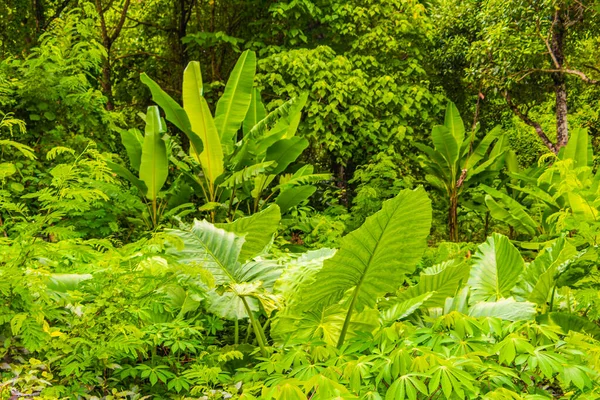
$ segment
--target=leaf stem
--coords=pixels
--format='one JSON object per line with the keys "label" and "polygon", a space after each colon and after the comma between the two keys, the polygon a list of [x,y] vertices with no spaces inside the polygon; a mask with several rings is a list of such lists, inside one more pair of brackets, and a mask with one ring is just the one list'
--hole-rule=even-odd
{"label": "leaf stem", "polygon": [[240,297],[243,303],[250,320],[252,326],[254,330],[257,341],[261,350],[263,356],[267,358],[267,351],[263,340],[264,336],[264,332],[262,332],[262,328],[258,324],[253,314],[245,297]]}

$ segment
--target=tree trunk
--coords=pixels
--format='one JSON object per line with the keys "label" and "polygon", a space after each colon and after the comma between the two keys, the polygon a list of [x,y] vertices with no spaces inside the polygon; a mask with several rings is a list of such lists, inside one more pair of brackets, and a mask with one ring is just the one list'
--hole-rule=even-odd
{"label": "tree trunk", "polygon": [[37,36],[38,38],[42,30],[46,26],[45,13],[45,9],[44,0],[34,0],[33,3],[36,27]]}
{"label": "tree trunk", "polygon": [[448,225],[450,240],[452,242],[458,242],[458,225],[457,220],[458,198],[458,194],[454,191],[450,196],[450,202],[448,220]]}
{"label": "tree trunk", "polygon": [[101,0],[95,0],[95,5],[100,19],[100,23],[102,42],[107,54],[102,63],[102,76],[100,82],[103,94],[107,97],[107,103],[106,108],[110,111],[114,109],[114,105],[112,91],[112,82],[111,49],[113,44],[119,36],[122,28],[124,24],[130,3],[130,0],[126,0],[121,11],[118,21],[111,34],[106,23],[105,15],[105,11]]}
{"label": "tree trunk", "polygon": [[[565,74],[562,72],[557,72],[552,75],[554,86],[556,101],[556,120],[557,138],[556,145],[557,151],[568,143],[568,130],[567,117],[568,113],[567,106],[567,95]],[[565,57],[564,52],[565,26],[563,14],[557,11],[555,18],[551,44],[551,48],[553,55],[553,60],[557,69],[563,69]]]}
{"label": "tree trunk", "polygon": [[101,86],[103,94],[107,97],[106,109],[111,112],[114,108],[114,104],[112,92],[112,83],[111,78],[112,72],[111,68],[110,51],[110,47],[107,47],[107,55],[104,59],[102,63],[102,69]]}

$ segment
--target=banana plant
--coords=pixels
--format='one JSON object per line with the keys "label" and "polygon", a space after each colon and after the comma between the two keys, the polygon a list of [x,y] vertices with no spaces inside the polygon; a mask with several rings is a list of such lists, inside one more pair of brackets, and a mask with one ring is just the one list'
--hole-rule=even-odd
{"label": "banana plant", "polygon": [[170,249],[169,254],[181,263],[198,267],[212,274],[215,285],[210,293],[211,304],[210,310],[220,317],[233,320],[236,328],[236,345],[238,342],[239,330],[238,326],[239,320],[248,318],[262,352],[266,355],[267,338],[258,317],[261,312],[268,316],[279,307],[279,297],[273,293],[273,284],[284,268],[276,262],[255,257],[266,251],[279,224],[281,216],[277,205],[272,205],[262,211],[251,216],[239,219],[231,223],[215,225],[205,220],[201,221],[195,220],[191,226],[168,232],[181,241],[182,247]]}
{"label": "banana plant", "polygon": [[[190,62],[184,72],[183,83],[183,106],[179,105],[161,89],[159,85],[143,73],[141,79],[150,89],[153,99],[165,112],[166,119],[185,133],[190,141],[190,161],[200,167],[201,173],[189,175],[207,202],[201,209],[211,212],[211,219],[215,220],[215,209],[226,208],[228,219],[233,219],[240,206],[245,204],[241,211],[250,213],[257,212],[272,198],[282,207],[283,212],[314,194],[315,189],[308,184],[329,179],[329,175],[312,173],[307,167],[292,175],[284,174],[308,146],[308,140],[295,136],[301,117],[301,111],[307,99],[306,95],[289,100],[268,114],[260,98],[260,92],[253,87],[256,67],[256,57],[253,51],[245,51],[238,60],[228,80],[223,95],[217,101],[214,117],[203,94],[203,84],[199,62]],[[274,185],[278,177],[280,182]]]}
{"label": "banana plant", "polygon": [[[131,167],[138,175],[137,177],[126,167],[108,160],[107,164],[116,174],[129,181],[143,196],[147,207],[148,225],[154,229],[158,226],[165,215],[165,210],[170,207],[172,213],[185,211],[189,212],[189,205],[181,201],[174,203],[176,195],[167,200],[161,191],[168,177],[168,169],[169,155],[168,146],[163,137],[166,132],[166,128],[160,116],[158,107],[151,106],[144,117],[145,123],[145,136],[136,130],[121,131],[121,139],[127,153]],[[174,190],[178,185],[173,185]]]}
{"label": "banana plant", "polygon": [[[493,218],[505,223],[517,232],[525,233],[533,237],[537,235],[548,238],[556,237],[563,230],[571,225],[597,223],[600,211],[595,202],[600,186],[600,175],[593,172],[593,152],[587,129],[573,129],[570,143],[562,149],[557,156],[552,155],[552,164],[548,166],[530,168],[524,171],[514,171],[509,174],[513,179],[513,183],[509,183],[504,191],[495,189],[482,185],[482,189],[487,193],[485,202]],[[590,238],[595,244],[598,238]],[[562,220],[561,224],[554,223]]]}
{"label": "banana plant", "polygon": [[376,309],[378,299],[386,294],[395,292],[404,282],[406,275],[413,272],[425,248],[431,225],[431,203],[423,187],[415,190],[403,190],[394,198],[384,202],[381,210],[368,218],[360,228],[344,237],[340,249],[331,257],[324,260],[322,268],[311,278],[302,283],[298,289],[299,297],[288,309],[283,311],[275,329],[281,335],[294,330],[306,333],[308,338],[328,324],[333,327],[327,331],[336,335],[337,347],[343,347],[346,336],[353,325],[355,330],[362,330],[372,325],[373,319],[377,325],[377,313],[370,312]]}
{"label": "banana plant", "polygon": [[[450,240],[455,242],[459,240],[457,217],[460,196],[468,187],[489,178],[497,173],[502,166],[501,159],[504,152],[504,140],[498,140],[501,135],[500,127],[496,127],[485,135],[480,141],[476,143],[476,128],[467,138],[463,122],[454,103],[449,102],[446,109],[444,125],[433,126],[431,136],[434,147],[419,143],[415,143],[416,147],[423,152],[423,164],[427,174],[426,179],[432,187],[445,196],[449,203],[448,214],[448,227]],[[489,150],[494,142],[496,143],[490,152]]]}

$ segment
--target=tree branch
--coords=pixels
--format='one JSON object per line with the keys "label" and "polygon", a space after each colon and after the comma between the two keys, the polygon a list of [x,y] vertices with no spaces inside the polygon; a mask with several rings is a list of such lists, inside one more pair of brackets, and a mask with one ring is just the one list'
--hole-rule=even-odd
{"label": "tree branch", "polygon": [[128,9],[130,4],[130,0],[125,0],[125,3],[122,10],[120,18],[116,26],[115,27],[113,32],[110,38],[111,43],[113,43],[118,37],[125,21]]}
{"label": "tree branch", "polygon": [[170,27],[164,27],[159,25],[144,21],[141,21],[129,16],[126,16],[126,19],[130,20],[140,25],[146,26],[148,27],[155,28],[155,29],[167,32],[174,32],[178,31],[174,28]]}
{"label": "tree branch", "polygon": [[58,6],[55,13],[48,19],[46,21],[42,29],[42,30],[46,30],[50,23],[59,16],[62,11],[66,8],[70,1],[71,0],[65,0],[62,4]]}
{"label": "tree branch", "polygon": [[530,74],[538,72],[543,73],[561,73],[578,76],[581,80],[589,84],[595,85],[600,84],[600,80],[595,80],[590,78],[582,71],[565,68],[561,68],[557,69],[530,69],[522,72],[526,72],[522,76],[517,79],[517,81],[520,81]]}
{"label": "tree branch", "polygon": [[513,103],[508,91],[502,92],[502,93],[502,94],[513,113],[519,117],[523,122],[532,127],[533,127],[538,135],[542,140],[546,147],[554,153],[557,154],[558,150],[545,133],[542,128],[540,124],[532,120],[527,114],[522,112],[517,105]]}

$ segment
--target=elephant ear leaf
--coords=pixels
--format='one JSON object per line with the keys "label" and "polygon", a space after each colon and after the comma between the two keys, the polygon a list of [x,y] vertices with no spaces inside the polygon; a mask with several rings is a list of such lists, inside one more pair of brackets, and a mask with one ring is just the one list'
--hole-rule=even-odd
{"label": "elephant ear leaf", "polygon": [[352,290],[351,307],[360,312],[366,307],[374,307],[378,298],[386,293],[393,292],[403,283],[406,274],[412,273],[426,246],[426,239],[430,231],[432,213],[431,204],[424,189],[419,188],[415,190],[403,190],[395,198],[385,201],[381,210],[368,218],[362,226],[344,238],[340,250],[330,259],[326,260],[323,267],[317,275],[315,280],[303,293],[302,303],[307,310],[315,306],[338,303],[348,290]]}
{"label": "elephant ear leaf", "polygon": [[238,258],[245,240],[244,237],[217,227],[206,221],[200,221],[196,220],[190,228],[185,230],[170,230],[169,232],[183,241],[183,249],[173,249],[169,252],[176,257],[180,263],[200,265],[211,273],[217,285],[236,283],[236,274],[239,272],[240,266],[238,262]]}
{"label": "elephant ear leaf", "polygon": [[276,205],[272,205],[262,211],[244,218],[240,218],[230,223],[216,224],[217,227],[241,236],[245,235],[245,241],[243,245],[238,259],[243,262],[252,258],[260,254],[269,245],[278,226],[281,218],[280,208]]}
{"label": "elephant ear leaf", "polygon": [[468,283],[471,288],[471,302],[484,301],[495,301],[502,298],[507,298],[511,296],[511,291],[523,273],[525,268],[524,261],[519,252],[506,236],[495,233],[484,243],[480,245],[476,253],[473,257],[474,263],[471,269]]}
{"label": "elephant ear leaf", "polygon": [[158,106],[152,106],[147,109],[145,136],[142,151],[139,176],[144,183],[147,189],[146,195],[148,199],[152,200],[156,199],[168,176],[168,158],[166,145],[161,136],[161,124]]}

